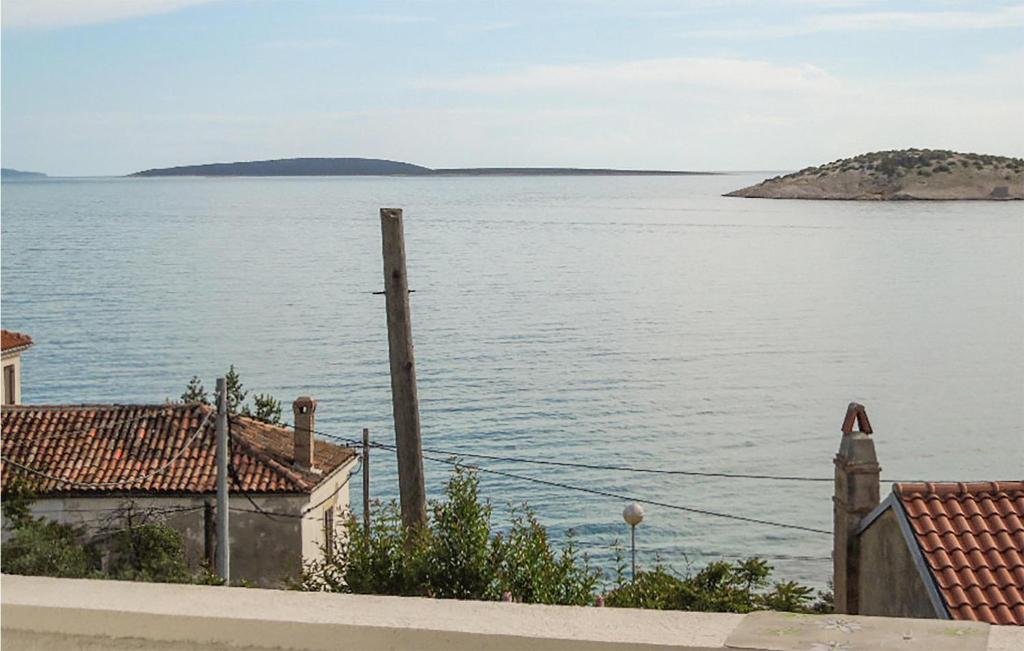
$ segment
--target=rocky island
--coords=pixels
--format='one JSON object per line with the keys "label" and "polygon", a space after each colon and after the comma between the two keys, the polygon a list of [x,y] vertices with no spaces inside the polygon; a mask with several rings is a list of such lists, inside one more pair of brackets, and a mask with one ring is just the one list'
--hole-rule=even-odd
{"label": "rocky island", "polygon": [[875,152],[835,161],[816,167],[809,167],[793,173],[768,179],[756,185],[731,192],[724,196],[755,198],[847,200],[1024,200],[1024,159],[929,149],[907,149]]}
{"label": "rocky island", "polygon": [[702,175],[715,173],[684,171],[595,168],[522,167],[466,168],[447,168],[435,169],[404,162],[381,159],[347,158],[298,158],[192,165],[144,170],[128,175],[134,177],[158,177],[181,176],[217,177],[228,176],[241,177],[252,176],[629,176],[652,175]]}
{"label": "rocky island", "polygon": [[0,178],[14,180],[35,180],[48,178],[46,174],[38,172],[26,171],[8,168],[0,168]]}

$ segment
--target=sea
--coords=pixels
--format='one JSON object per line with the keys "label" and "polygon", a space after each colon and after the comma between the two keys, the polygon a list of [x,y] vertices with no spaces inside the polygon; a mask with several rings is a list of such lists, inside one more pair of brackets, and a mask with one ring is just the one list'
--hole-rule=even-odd
{"label": "sea", "polygon": [[[4,181],[1,201],[2,326],[31,334],[36,344],[24,357],[24,403],[158,403],[178,398],[194,374],[209,388],[233,363],[247,390],[280,398],[288,422],[293,398],[306,394],[318,400],[317,430],[331,436],[394,443],[381,256],[380,207],[404,209],[413,325],[428,495],[440,499],[454,458],[480,467],[480,486],[499,529],[526,503],[559,545],[570,536],[598,567],[612,571],[617,547],[628,554],[630,535],[621,510],[636,499],[646,512],[635,534],[640,567],[663,563],[682,575],[715,560],[762,556],[780,577],[823,587],[830,574],[833,460],[848,402],[865,404],[874,432],[886,495],[892,480],[998,480],[1024,477],[1024,205],[1020,202],[833,202],[726,198],[721,195],[775,173],[738,173],[709,176],[564,177],[99,178]],[[372,498],[388,500],[398,495],[394,454],[375,448],[369,460]],[[353,510],[360,512],[361,480],[352,482]],[[774,475],[800,479],[756,479],[741,475]]]}

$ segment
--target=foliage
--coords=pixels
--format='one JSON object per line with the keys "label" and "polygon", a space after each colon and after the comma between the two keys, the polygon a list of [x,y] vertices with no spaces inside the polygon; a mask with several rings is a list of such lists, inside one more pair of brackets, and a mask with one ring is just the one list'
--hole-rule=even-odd
{"label": "foliage", "polygon": [[[303,576],[302,589],[310,590],[461,599],[498,600],[509,594],[514,600],[529,603],[584,605],[595,602],[600,574],[590,566],[587,556],[579,554],[572,540],[558,550],[527,506],[515,510],[507,532],[494,532],[491,505],[480,497],[477,474],[457,466],[447,483],[444,500],[432,503],[426,527],[408,532],[403,526],[396,503],[374,504],[369,532],[355,519],[348,520],[346,537],[338,539],[324,560],[307,565]],[[737,563],[713,562],[695,574],[677,576],[660,564],[638,575],[634,583],[625,579],[626,564],[621,547],[617,547],[614,587],[604,598],[607,606],[743,613],[767,609],[798,612],[827,612],[831,609],[825,600],[812,605],[813,589],[791,582],[771,582],[772,566],[757,557]]]}
{"label": "foliage", "polygon": [[639,573],[634,582],[622,583],[606,596],[606,605],[613,607],[624,607],[713,612],[729,612],[746,613],[758,610],[770,610],[800,612],[810,612],[813,589],[791,582],[770,582],[771,566],[764,559],[752,558],[734,563],[723,561],[713,562],[695,574],[676,576],[659,564],[652,570]]}
{"label": "foliage", "polygon": [[514,517],[508,536],[496,536],[493,546],[494,559],[497,564],[498,591],[511,593],[518,600],[530,603],[584,605],[593,602],[593,594],[601,574],[592,568],[587,557],[579,553],[570,533],[569,540],[558,554],[550,544],[546,531],[527,507],[523,507]]}
{"label": "foliage", "polygon": [[534,603],[583,604],[591,600],[599,575],[570,543],[559,552],[553,548],[546,532],[529,510],[524,508],[515,516],[507,534],[494,533],[492,525],[492,510],[488,502],[480,499],[478,478],[474,472],[456,466],[446,486],[444,501],[432,502],[427,525],[419,529],[407,530],[403,527],[398,509],[394,502],[374,505],[369,532],[355,519],[349,519],[346,536],[337,541],[324,561],[311,563],[305,568],[304,589],[443,598],[490,600],[501,599],[506,592],[519,601]]}
{"label": "foliage", "polygon": [[11,536],[2,546],[0,561],[3,573],[71,578],[93,578],[157,582],[187,582],[210,583],[209,572],[193,575],[186,564],[182,534],[163,523],[141,516],[131,504],[116,515],[97,533],[90,535],[85,529],[33,516],[29,509],[31,497],[21,492],[5,494],[3,505],[4,516],[11,529]]}
{"label": "foliage", "polygon": [[229,414],[238,414],[245,407],[244,403],[248,393],[244,389],[239,375],[232,363],[225,377],[225,382],[227,397],[227,405]]}
{"label": "foliage", "polygon": [[110,561],[107,570],[108,577],[118,580],[175,583],[191,582],[193,577],[185,561],[184,545],[181,533],[163,524],[152,522],[147,522],[137,526],[128,526],[112,534],[108,540]]}
{"label": "foliage", "polygon": [[260,421],[273,424],[280,424],[282,411],[281,403],[269,394],[256,394],[253,399],[255,413],[250,413],[247,406],[243,408],[243,414]]}
{"label": "foliage", "polygon": [[0,558],[0,571],[6,574],[41,575],[68,578],[80,578],[92,575],[99,559],[81,541],[83,533],[76,528],[31,516],[28,498],[25,494],[6,495],[3,504],[3,514],[12,529],[9,539],[3,543]]}
{"label": "foliage", "polygon": [[207,391],[198,376],[193,376],[189,382],[184,393],[180,397],[180,401],[186,403],[191,403],[196,402],[204,404],[210,404]]}
{"label": "foliage", "polygon": [[[232,363],[224,377],[227,396],[227,405],[229,414],[245,416],[253,419],[272,424],[281,424],[282,404],[270,394],[258,394],[253,397],[253,408],[245,402],[250,392],[245,390],[239,374]],[[210,404],[208,394],[199,376],[193,376],[180,398],[180,402],[198,402],[204,404]]]}

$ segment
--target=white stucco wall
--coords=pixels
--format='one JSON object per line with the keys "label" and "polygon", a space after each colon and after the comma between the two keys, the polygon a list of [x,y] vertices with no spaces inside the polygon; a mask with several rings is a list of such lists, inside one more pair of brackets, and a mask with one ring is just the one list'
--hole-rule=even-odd
{"label": "white stucco wall", "polygon": [[326,542],[325,516],[328,511],[333,512],[334,534],[338,538],[345,534],[344,524],[350,509],[350,495],[351,473],[357,462],[354,458],[328,475],[310,496],[306,515],[302,521],[302,554],[304,559],[320,559]]}

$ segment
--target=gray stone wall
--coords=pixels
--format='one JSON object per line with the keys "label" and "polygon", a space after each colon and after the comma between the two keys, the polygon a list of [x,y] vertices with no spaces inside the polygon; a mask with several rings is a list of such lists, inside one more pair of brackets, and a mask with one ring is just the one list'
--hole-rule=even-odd
{"label": "gray stone wall", "polygon": [[890,508],[860,534],[859,614],[895,617],[935,618],[937,616],[900,528],[896,514]]}

